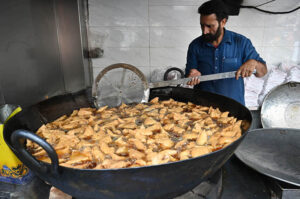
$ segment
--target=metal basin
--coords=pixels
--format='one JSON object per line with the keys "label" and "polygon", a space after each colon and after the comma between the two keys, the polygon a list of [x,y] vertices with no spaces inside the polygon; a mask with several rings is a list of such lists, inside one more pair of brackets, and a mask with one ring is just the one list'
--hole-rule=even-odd
{"label": "metal basin", "polygon": [[243,162],[250,167],[259,172],[266,175],[285,182],[296,185],[296,186],[300,186],[300,143],[300,129],[294,129],[269,128],[271,129],[258,129],[250,131],[244,140],[235,152],[236,156]]}
{"label": "metal basin", "polygon": [[300,129],[300,82],[289,82],[278,86],[271,90],[264,100],[262,105],[261,112],[261,120],[263,128],[271,128],[275,127],[282,128],[295,128]]}
{"label": "metal basin", "polygon": [[[235,150],[245,137],[249,128],[244,129],[240,138],[224,148],[206,155],[181,161],[157,165],[133,168],[111,169],[76,169],[60,166],[59,167],[57,155],[53,148],[44,140],[33,133],[46,121],[57,118],[59,112],[63,114],[71,113],[74,108],[79,106],[68,106],[65,99],[61,100],[54,100],[49,99],[42,104],[31,107],[21,112],[9,120],[4,130],[5,140],[19,159],[39,177],[50,184],[71,195],[78,198],[105,198],[111,199],[120,198],[124,199],[145,198],[153,199],[158,198],[171,198],[183,194],[211,176],[225,164],[228,159],[232,156]],[[222,111],[229,111],[231,115],[242,120],[247,120],[251,125],[252,119],[250,111],[243,105],[229,98],[215,94],[198,90],[183,88],[171,88],[169,94],[165,95],[164,99],[171,98],[178,101],[185,102],[190,102],[207,106],[217,107]],[[23,138],[32,140],[44,148],[53,162],[50,164],[38,161],[27,151],[21,142]],[[55,108],[51,108],[53,104],[59,104]],[[73,98],[68,101],[74,101]],[[44,105],[52,105],[49,107]]]}

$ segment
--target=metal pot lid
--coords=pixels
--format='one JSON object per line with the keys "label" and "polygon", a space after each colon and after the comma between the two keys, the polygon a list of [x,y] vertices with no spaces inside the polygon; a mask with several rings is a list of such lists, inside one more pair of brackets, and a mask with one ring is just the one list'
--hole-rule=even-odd
{"label": "metal pot lid", "polygon": [[164,76],[163,79],[166,80],[164,81],[177,79],[184,78],[184,74],[183,70],[179,69],[181,68],[174,67],[170,67],[172,68],[167,69],[165,73],[164,72]]}
{"label": "metal pot lid", "polygon": [[92,94],[94,101],[95,107],[108,106],[113,107],[118,106],[122,104],[147,102],[149,97],[149,93],[148,83],[146,78],[142,72],[137,68],[131,65],[123,63],[117,63],[109,66],[103,69],[97,76],[93,84],[92,90]]}
{"label": "metal pot lid", "polygon": [[248,132],[248,134],[240,145],[235,152],[236,156],[243,162],[250,167],[259,172],[270,177],[295,185],[300,187],[300,146],[299,142],[300,138],[300,130],[298,129],[268,128],[270,129],[259,129],[253,130]]}
{"label": "metal pot lid", "polygon": [[261,110],[261,123],[264,128],[275,128],[273,127],[282,128],[295,128],[300,129],[300,82],[289,82],[278,86],[272,89],[264,99]]}

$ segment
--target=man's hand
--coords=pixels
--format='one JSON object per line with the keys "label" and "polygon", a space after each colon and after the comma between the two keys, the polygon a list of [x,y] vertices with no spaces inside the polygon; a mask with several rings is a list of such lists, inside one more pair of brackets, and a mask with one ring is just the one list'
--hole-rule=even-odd
{"label": "man's hand", "polygon": [[191,69],[189,74],[188,77],[193,77],[195,78],[191,78],[193,79],[186,84],[190,85],[195,85],[200,83],[200,80],[196,77],[201,75],[201,73],[196,69]]}
{"label": "man's hand", "polygon": [[260,77],[264,76],[267,72],[267,70],[266,65],[260,62],[253,59],[249,59],[251,60],[246,61],[238,70],[236,73],[236,78],[237,80],[240,76],[244,77],[248,77],[252,75],[255,69],[256,71],[255,76]]}
{"label": "man's hand", "polygon": [[254,70],[256,69],[256,66],[258,61],[254,60],[255,59],[251,59],[247,61],[238,69],[238,71],[236,73],[236,79],[238,80],[240,76],[244,78],[244,77],[248,77],[252,75]]}

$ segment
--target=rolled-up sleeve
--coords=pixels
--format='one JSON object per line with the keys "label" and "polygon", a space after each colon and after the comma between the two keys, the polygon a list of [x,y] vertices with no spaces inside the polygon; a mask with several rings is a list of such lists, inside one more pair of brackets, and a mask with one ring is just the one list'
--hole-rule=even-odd
{"label": "rolled-up sleeve", "polygon": [[264,64],[266,64],[266,63],[260,56],[257,52],[253,45],[252,46],[252,42],[248,39],[245,39],[244,44],[245,45],[243,55],[243,63],[244,63],[250,59],[253,59],[258,61]]}

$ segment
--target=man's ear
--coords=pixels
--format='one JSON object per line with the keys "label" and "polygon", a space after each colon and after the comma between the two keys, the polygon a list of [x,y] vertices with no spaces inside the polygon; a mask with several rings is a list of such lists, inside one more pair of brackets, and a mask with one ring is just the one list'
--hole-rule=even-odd
{"label": "man's ear", "polygon": [[224,28],[225,24],[227,23],[227,19],[225,18],[223,18],[220,23],[222,28]]}

